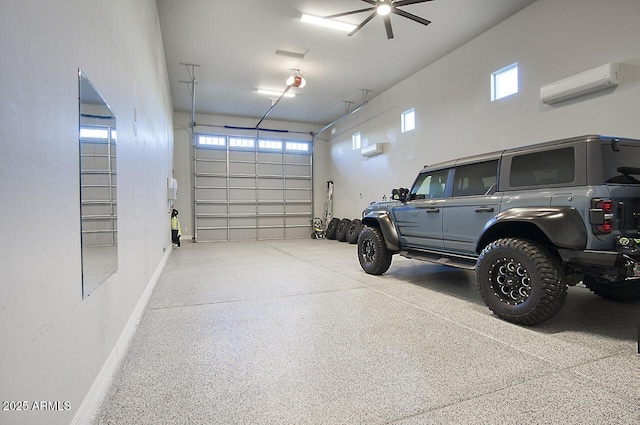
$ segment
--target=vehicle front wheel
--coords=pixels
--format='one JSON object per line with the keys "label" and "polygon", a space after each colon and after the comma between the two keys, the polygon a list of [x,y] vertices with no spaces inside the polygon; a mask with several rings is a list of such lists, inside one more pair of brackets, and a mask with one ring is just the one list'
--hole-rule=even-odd
{"label": "vehicle front wheel", "polygon": [[507,238],[494,241],[484,248],[478,259],[476,269],[476,281],[484,302],[498,317],[518,324],[529,325],[540,323],[554,316],[563,307],[567,293],[567,287],[560,261],[544,248],[535,242],[520,239]]}
{"label": "vehicle front wheel", "polygon": [[640,302],[640,279],[632,279],[615,282],[607,282],[591,276],[584,276],[583,282],[588,289],[595,294],[609,300],[624,302]]}
{"label": "vehicle front wheel", "polygon": [[370,227],[366,226],[361,232],[358,238],[358,256],[361,267],[367,274],[378,275],[385,273],[390,267],[392,260],[392,255],[388,250],[385,244],[384,238],[380,229],[376,227]]}

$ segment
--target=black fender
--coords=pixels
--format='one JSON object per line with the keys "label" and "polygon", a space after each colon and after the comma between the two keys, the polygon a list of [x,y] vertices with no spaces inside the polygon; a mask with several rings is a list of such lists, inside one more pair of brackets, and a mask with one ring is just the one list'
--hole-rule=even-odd
{"label": "black fender", "polygon": [[400,250],[399,236],[388,211],[373,211],[362,218],[362,223],[367,226],[380,228],[384,238],[387,249],[393,253],[399,252]]}
{"label": "black fender", "polygon": [[[560,248],[579,249],[585,249],[587,241],[587,231],[583,220],[578,211],[572,207],[535,207],[513,208],[502,211],[490,220],[485,226],[476,246],[476,251],[479,252],[491,241],[503,236],[512,236],[515,228],[513,224],[524,223],[535,226],[548,238],[551,243]],[[516,231],[517,236],[526,237],[527,233]]]}

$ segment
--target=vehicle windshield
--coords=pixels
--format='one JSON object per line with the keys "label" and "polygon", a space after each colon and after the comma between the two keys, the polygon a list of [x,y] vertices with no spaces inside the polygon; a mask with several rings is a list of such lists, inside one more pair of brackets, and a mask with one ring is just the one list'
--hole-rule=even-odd
{"label": "vehicle windshield", "polygon": [[614,151],[608,143],[602,145],[603,172],[606,183],[631,184],[640,184],[640,146],[627,144],[622,141],[619,145],[619,150]]}

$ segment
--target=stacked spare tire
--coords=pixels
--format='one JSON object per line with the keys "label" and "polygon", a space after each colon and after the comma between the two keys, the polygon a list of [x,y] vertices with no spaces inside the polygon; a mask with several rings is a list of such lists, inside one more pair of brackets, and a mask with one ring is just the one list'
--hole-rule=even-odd
{"label": "stacked spare tire", "polygon": [[329,239],[338,240],[342,242],[348,242],[351,244],[357,243],[358,237],[363,227],[363,225],[360,219],[356,219],[352,220],[347,218],[339,219],[334,217],[329,223],[326,230],[326,238]]}

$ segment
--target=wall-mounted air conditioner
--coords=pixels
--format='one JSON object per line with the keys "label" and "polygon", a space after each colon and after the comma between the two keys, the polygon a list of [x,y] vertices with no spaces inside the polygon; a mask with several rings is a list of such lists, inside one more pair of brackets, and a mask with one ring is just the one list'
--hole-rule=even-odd
{"label": "wall-mounted air conditioner", "polygon": [[558,81],[542,86],[540,92],[542,102],[548,104],[552,104],[563,101],[618,85],[619,83],[619,63],[608,63],[592,69]]}
{"label": "wall-mounted air conditioner", "polygon": [[377,155],[382,153],[383,151],[383,143],[374,143],[376,144],[369,145],[361,148],[361,155],[364,156],[368,157]]}

